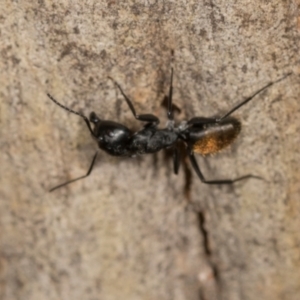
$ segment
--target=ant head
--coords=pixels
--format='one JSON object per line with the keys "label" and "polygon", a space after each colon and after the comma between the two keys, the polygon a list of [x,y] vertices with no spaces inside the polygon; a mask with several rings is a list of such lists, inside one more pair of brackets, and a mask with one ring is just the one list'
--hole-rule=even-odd
{"label": "ant head", "polygon": [[128,144],[128,142],[132,135],[131,131],[126,127],[121,124],[111,121],[107,121],[101,120],[92,112],[90,116],[90,121],[95,124],[94,132],[94,136],[100,148],[105,151],[112,155],[123,155]]}

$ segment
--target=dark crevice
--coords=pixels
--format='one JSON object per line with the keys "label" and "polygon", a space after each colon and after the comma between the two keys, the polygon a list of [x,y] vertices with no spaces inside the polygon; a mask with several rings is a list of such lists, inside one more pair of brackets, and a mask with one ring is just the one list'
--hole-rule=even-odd
{"label": "dark crevice", "polygon": [[199,293],[199,300],[205,300],[205,298],[203,294],[203,292],[200,288]]}
{"label": "dark crevice", "polygon": [[205,227],[205,215],[202,210],[198,212],[199,228],[203,238],[203,244],[205,252],[205,253],[207,256],[211,256],[211,250],[209,244],[209,239],[208,232]]}
{"label": "dark crevice", "polygon": [[[217,299],[219,299],[220,294],[220,276],[218,267],[216,263],[214,262],[213,255],[210,244],[210,238],[209,233],[206,227],[206,219],[205,212],[201,210],[197,212],[197,214],[199,227],[199,231],[202,236],[204,252],[206,259],[212,270],[215,283],[216,295]],[[209,300],[205,297],[207,297],[205,290],[205,287],[200,287],[199,294],[199,300]]]}
{"label": "dark crevice", "polygon": [[212,269],[213,271],[214,277],[217,283],[218,281],[219,283],[219,271],[216,265],[217,264],[211,264]]}
{"label": "dark crevice", "polygon": [[189,164],[187,161],[187,157],[185,152],[184,154],[185,156],[182,162],[184,169],[184,175],[185,173],[184,179],[185,177],[184,193],[185,197],[190,204],[191,200],[191,195],[192,177],[192,172]]}

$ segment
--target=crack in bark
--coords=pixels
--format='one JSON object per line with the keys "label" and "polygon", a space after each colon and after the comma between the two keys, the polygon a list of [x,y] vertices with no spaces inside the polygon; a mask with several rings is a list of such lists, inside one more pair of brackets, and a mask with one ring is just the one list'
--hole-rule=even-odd
{"label": "crack in bark", "polygon": [[[199,231],[202,237],[203,241],[203,246],[206,259],[212,271],[212,275],[216,285],[216,295],[218,295],[218,291],[220,286],[219,275],[219,270],[216,263],[214,262],[212,258],[212,253],[213,255],[210,245],[210,240],[209,233],[206,227],[206,220],[204,211],[201,210],[197,212],[197,214],[199,227]],[[205,300],[208,298],[204,295],[206,294],[205,290],[201,287],[199,291],[199,300]],[[219,298],[218,296],[216,297]]]}
{"label": "crack in bark", "polygon": [[205,215],[203,211],[199,211],[198,213],[198,217],[199,225],[200,232],[203,238],[203,244],[205,253],[207,257],[210,257],[211,255],[211,250],[209,244],[209,238],[207,229],[205,227]]}

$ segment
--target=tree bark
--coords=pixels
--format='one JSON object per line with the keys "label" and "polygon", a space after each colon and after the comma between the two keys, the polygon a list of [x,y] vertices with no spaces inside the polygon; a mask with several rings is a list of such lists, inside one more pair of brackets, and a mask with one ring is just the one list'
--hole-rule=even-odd
{"label": "tree bark", "polygon": [[[0,299],[60,299],[113,300],[117,299],[212,300],[279,299],[296,300],[300,299],[300,174],[298,169],[300,157],[300,126],[299,39],[300,21],[297,1],[107,1],[12,1],[4,0],[0,10],[1,175],[0,190]],[[214,156],[196,159],[207,179],[232,178],[251,173],[264,179],[249,179],[230,186],[215,186],[202,184],[186,159],[178,176],[173,174],[172,161],[163,152],[134,159],[114,158],[101,151],[95,168],[89,177],[49,193],[50,188],[65,181],[85,174],[97,148],[81,118],[67,112],[56,105],[45,94],[49,93],[61,103],[88,116],[94,110],[100,118],[114,120],[137,131],[143,125],[134,119],[124,100],[108,76],[114,77],[132,100],[137,113],[152,113],[160,117],[162,128],[167,120],[166,110],[160,105],[169,88],[171,66],[174,66],[173,101],[182,112],[174,114],[178,121],[197,116],[207,117],[222,114],[270,82],[292,72],[290,76],[267,89],[233,114],[241,120],[243,127],[240,136],[230,149]]]}

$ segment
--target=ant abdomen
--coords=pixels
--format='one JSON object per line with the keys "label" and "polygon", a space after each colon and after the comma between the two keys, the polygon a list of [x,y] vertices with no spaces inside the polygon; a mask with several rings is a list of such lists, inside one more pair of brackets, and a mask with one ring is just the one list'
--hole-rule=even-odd
{"label": "ant abdomen", "polygon": [[241,131],[241,122],[234,118],[227,118],[217,123],[212,123],[204,125],[199,127],[193,125],[189,130],[189,143],[191,143],[192,150],[196,153],[203,155],[213,154],[218,152],[231,145]]}

